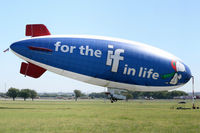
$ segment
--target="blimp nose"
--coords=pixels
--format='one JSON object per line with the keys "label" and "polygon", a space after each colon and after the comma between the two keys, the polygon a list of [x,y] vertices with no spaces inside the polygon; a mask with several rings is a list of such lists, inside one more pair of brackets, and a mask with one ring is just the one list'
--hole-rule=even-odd
{"label": "blimp nose", "polygon": [[185,66],[185,72],[183,74],[183,78],[185,83],[186,83],[191,79],[192,75],[190,70],[188,66],[187,65],[183,65]]}
{"label": "blimp nose", "polygon": [[175,61],[177,62],[173,61],[171,63],[172,68],[177,72],[180,77],[178,78],[180,79],[179,82],[181,84],[185,84],[186,83],[191,79],[192,75],[190,70],[189,67],[182,62],[180,61]]}

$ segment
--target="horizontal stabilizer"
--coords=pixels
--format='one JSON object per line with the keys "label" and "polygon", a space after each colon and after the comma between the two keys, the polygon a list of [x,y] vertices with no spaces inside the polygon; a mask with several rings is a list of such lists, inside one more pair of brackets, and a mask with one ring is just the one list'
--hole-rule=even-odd
{"label": "horizontal stabilizer", "polygon": [[45,25],[43,24],[30,24],[26,25],[26,36],[30,36],[35,37],[40,36],[51,35],[49,31]]}
{"label": "horizontal stabilizer", "polygon": [[31,63],[26,63],[22,62],[21,66],[20,73],[26,76],[26,75],[34,78],[38,78],[47,70]]}

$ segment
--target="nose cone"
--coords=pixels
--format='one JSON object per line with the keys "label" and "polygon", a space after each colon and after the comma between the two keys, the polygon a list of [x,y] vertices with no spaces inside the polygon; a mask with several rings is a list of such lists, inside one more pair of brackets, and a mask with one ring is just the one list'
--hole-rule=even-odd
{"label": "nose cone", "polygon": [[182,62],[180,61],[173,61],[172,60],[171,65],[174,70],[174,74],[172,78],[171,78],[169,83],[173,85],[181,85],[185,84],[191,79],[192,75],[190,70],[189,67]]}
{"label": "nose cone", "polygon": [[183,79],[184,81],[182,82],[186,83],[191,79],[192,75],[190,70],[188,66],[187,65],[183,65],[185,66],[185,71],[183,73]]}
{"label": "nose cone", "polygon": [[[178,85],[179,84],[184,84],[188,82],[192,76],[191,72],[188,66],[183,63],[184,62],[178,61],[172,61],[171,64],[172,68],[174,69],[177,74],[179,81]],[[175,78],[176,80],[176,77]]]}

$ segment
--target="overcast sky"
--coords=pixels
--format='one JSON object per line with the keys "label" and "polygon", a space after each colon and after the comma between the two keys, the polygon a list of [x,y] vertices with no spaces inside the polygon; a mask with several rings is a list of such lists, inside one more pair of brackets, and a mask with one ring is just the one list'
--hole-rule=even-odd
{"label": "overcast sky", "polygon": [[[0,8],[0,34],[1,38],[0,51],[0,59],[1,63],[0,76],[0,92],[5,92],[5,84],[7,89],[12,86],[20,89],[25,88],[35,89],[38,92],[71,92],[75,89],[78,89],[86,93],[104,91],[106,88],[91,85],[60,76],[50,72],[46,72],[41,78],[36,79],[25,77],[19,73],[20,67],[22,60],[17,57],[11,52],[3,53],[2,51],[9,47],[10,44],[25,37],[25,24],[31,24],[42,23],[46,25],[52,34],[84,34],[105,36],[121,38],[145,43],[162,49],[169,52],[182,59],[190,68],[196,80],[195,85],[196,90],[200,91],[200,27],[200,1],[188,0],[169,0],[165,1],[159,0],[82,0],[65,0],[61,1],[57,0],[48,1],[44,0],[32,0],[34,1],[20,0],[16,1],[11,0],[1,1]],[[189,83],[179,90],[191,91],[191,80]]]}

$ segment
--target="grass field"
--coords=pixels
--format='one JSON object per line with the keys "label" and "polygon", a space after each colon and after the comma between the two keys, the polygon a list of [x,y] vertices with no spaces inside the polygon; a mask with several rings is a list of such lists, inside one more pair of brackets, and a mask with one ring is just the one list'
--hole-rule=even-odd
{"label": "grass field", "polygon": [[[79,102],[71,101],[24,101],[16,100],[18,101],[0,100],[0,133],[68,133],[134,133],[132,132],[141,133],[186,133],[200,133],[200,110],[181,110],[171,109],[172,106],[176,105],[177,101],[173,100],[161,100],[145,101],[141,100],[131,101],[127,102],[123,101],[112,104],[108,101],[105,104],[103,100],[77,101]],[[187,106],[191,106],[191,102],[186,105]]]}

